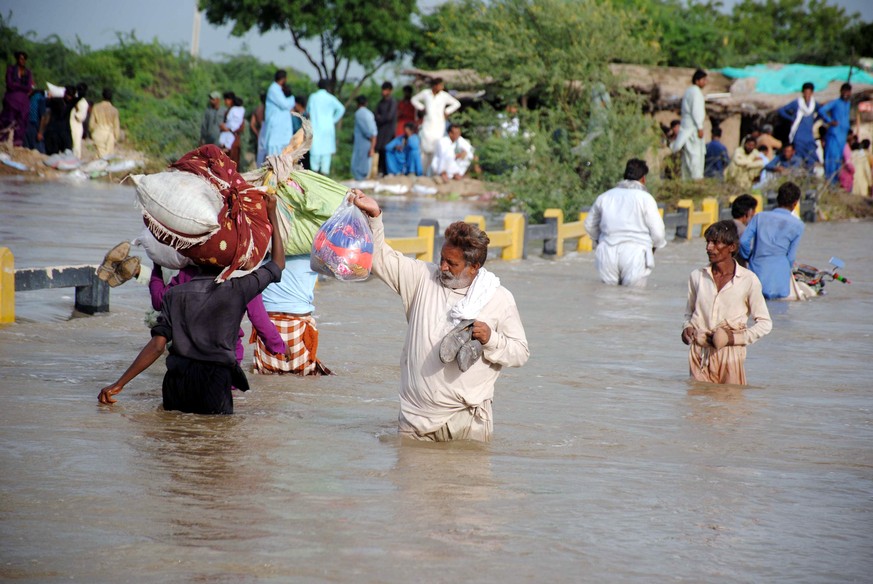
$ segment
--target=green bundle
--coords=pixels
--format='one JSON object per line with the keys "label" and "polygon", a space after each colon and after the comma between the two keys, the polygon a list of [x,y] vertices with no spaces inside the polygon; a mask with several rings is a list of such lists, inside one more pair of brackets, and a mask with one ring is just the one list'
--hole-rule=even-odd
{"label": "green bundle", "polygon": [[306,170],[291,172],[288,178],[295,181],[302,189],[302,193],[292,186],[285,184],[278,185],[277,192],[280,203],[277,207],[277,213],[280,223],[279,227],[283,240],[286,255],[310,254],[314,237],[319,228],[333,213],[345,199],[349,190],[346,186],[340,184],[320,174]]}

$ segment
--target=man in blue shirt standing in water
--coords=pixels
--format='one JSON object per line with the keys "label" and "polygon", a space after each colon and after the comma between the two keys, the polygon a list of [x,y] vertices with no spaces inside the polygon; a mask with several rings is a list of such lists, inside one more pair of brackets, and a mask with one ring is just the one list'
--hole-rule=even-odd
{"label": "man in blue shirt standing in water", "polygon": [[749,267],[761,281],[764,297],[768,299],[786,298],[791,292],[792,269],[796,258],[797,247],[804,230],[804,223],[791,213],[799,202],[801,193],[800,188],[792,182],[786,182],[780,186],[777,196],[777,209],[758,213],[752,217],[741,237],[739,255],[749,261]]}

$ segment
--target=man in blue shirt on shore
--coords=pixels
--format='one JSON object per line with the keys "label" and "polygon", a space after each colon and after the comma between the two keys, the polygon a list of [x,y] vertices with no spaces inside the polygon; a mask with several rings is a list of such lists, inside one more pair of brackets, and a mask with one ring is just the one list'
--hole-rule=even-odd
{"label": "man in blue shirt on shore", "polygon": [[850,128],[850,118],[852,87],[849,83],[844,83],[840,90],[840,98],[827,103],[819,109],[819,115],[828,127],[825,138],[824,155],[825,176],[831,182],[837,184],[839,172],[843,164],[843,154]]}
{"label": "man in blue shirt on shore", "polygon": [[758,277],[762,285],[764,297],[768,299],[784,298],[790,295],[792,272],[798,245],[804,230],[804,223],[791,213],[799,202],[801,194],[800,188],[792,182],[786,182],[780,186],[777,196],[777,208],[771,211],[760,212],[753,216],[741,237],[739,255],[749,261],[749,267]]}
{"label": "man in blue shirt on shore", "polygon": [[731,160],[728,150],[721,141],[722,132],[720,128],[716,126],[711,129],[712,140],[706,145],[704,169],[704,177],[709,178],[716,178],[723,179],[725,169]]}
{"label": "man in blue shirt on shore", "polygon": [[796,155],[796,151],[794,145],[790,143],[784,146],[779,154],[765,166],[765,170],[774,174],[784,174],[798,171],[804,168],[803,161],[800,157]]}

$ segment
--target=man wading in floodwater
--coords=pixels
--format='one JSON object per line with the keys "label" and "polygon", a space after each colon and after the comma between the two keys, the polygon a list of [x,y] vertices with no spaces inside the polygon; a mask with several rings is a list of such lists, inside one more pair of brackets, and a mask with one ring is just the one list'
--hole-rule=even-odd
{"label": "man wading in floodwater", "polygon": [[495,383],[503,366],[516,367],[523,365],[530,355],[523,327],[512,294],[500,285],[499,279],[482,267],[486,258],[489,239],[478,227],[462,222],[453,223],[446,231],[439,266],[407,257],[385,244],[381,210],[376,201],[355,189],[353,203],[370,217],[374,248],[372,272],[401,296],[409,325],[401,361],[401,376],[399,430],[401,436],[425,441],[476,440],[489,442],[493,430],[492,403]]}

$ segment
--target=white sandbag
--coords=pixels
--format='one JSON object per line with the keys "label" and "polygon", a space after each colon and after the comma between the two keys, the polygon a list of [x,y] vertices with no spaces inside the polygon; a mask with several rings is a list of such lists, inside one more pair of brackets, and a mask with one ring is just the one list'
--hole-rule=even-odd
{"label": "white sandbag", "polygon": [[438,189],[435,187],[418,184],[414,184],[412,188],[412,192],[417,195],[428,196],[436,195],[438,193]]}
{"label": "white sandbag", "polygon": [[401,184],[383,184],[379,183],[375,185],[375,193],[381,193],[385,192],[397,195],[403,195],[409,193],[409,187],[405,185]]}
{"label": "white sandbag", "polygon": [[96,159],[82,166],[81,170],[86,173],[91,173],[98,172],[106,170],[109,165],[108,161],[101,159]]}
{"label": "white sandbag", "polygon": [[68,149],[63,152],[54,154],[48,157],[43,161],[46,166],[61,170],[72,170],[80,166],[81,162],[72,152],[72,151]]}
{"label": "white sandbag", "polygon": [[46,85],[47,90],[46,95],[47,98],[64,98],[66,89],[62,86],[57,86],[51,83],[47,82]]}
{"label": "white sandbag", "polygon": [[110,173],[118,173],[131,171],[140,165],[139,162],[131,159],[123,159],[114,161],[106,166],[105,170]]}
{"label": "white sandbag", "polygon": [[153,233],[163,240],[170,239],[169,243],[178,250],[205,242],[219,227],[217,216],[223,204],[223,199],[217,188],[204,179],[190,173],[178,171],[168,171],[149,175],[130,175],[136,187],[136,201]]}
{"label": "white sandbag", "polygon": [[134,245],[142,247],[154,264],[170,269],[179,270],[193,264],[193,261],[182,255],[173,248],[158,241],[148,228],[144,228],[141,234],[133,242]]}

